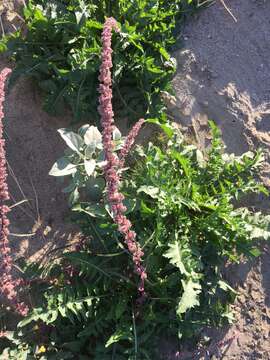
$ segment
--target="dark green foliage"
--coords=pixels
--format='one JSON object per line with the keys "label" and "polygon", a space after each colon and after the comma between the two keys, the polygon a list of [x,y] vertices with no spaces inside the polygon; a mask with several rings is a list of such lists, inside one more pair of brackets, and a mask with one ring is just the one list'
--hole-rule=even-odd
{"label": "dark green foliage", "polygon": [[70,1],[60,0],[30,0],[24,10],[24,17],[27,31],[23,30],[12,35],[1,43],[3,48],[7,47],[16,61],[16,68],[12,76],[11,82],[16,80],[18,76],[23,75],[33,77],[45,94],[44,108],[51,114],[61,114],[65,102],[72,109],[75,121],[85,117],[93,122],[97,121],[97,101],[98,71],[100,64],[101,40],[101,33],[105,17],[114,16],[119,23],[121,32],[113,38],[114,60],[113,78],[115,110],[118,116],[137,119],[141,116],[149,115],[153,117],[163,111],[163,106],[160,95],[161,91],[170,91],[170,81],[174,73],[176,64],[167,51],[174,42],[173,32],[177,18],[182,18],[186,11],[194,9],[199,1],[193,0],[179,0],[175,1],[159,0],[122,0],[116,1],[106,0],[74,0]]}
{"label": "dark green foliage", "polygon": [[[184,143],[182,136],[174,129],[175,134],[168,140],[161,140],[159,146],[149,145],[149,149],[137,148],[137,161],[133,168],[126,171],[122,188],[129,200],[135,201],[136,205],[128,215],[135,227],[139,241],[145,253],[144,260],[148,275],[146,285],[147,297],[142,305],[137,304],[137,277],[133,272],[132,261],[124,246],[123,241],[109,215],[100,217],[100,212],[87,214],[76,207],[75,218],[85,235],[87,240],[80,250],[63,253],[61,264],[50,262],[50,267],[42,270],[32,266],[28,271],[37,273],[31,277],[54,278],[53,282],[38,287],[43,300],[35,305],[32,314],[20,323],[18,332],[13,336],[20,345],[9,348],[10,359],[18,359],[23,344],[32,357],[26,358],[59,359],[130,359],[134,360],[159,359],[158,346],[160,336],[169,335],[183,340],[191,337],[196,339],[204,326],[219,326],[233,320],[229,305],[237,293],[224,281],[223,265],[240,261],[240,256],[257,256],[259,252],[254,245],[254,239],[269,239],[269,217],[238,206],[238,200],[250,193],[268,192],[255,180],[263,160],[262,153],[247,153],[239,157],[225,154],[218,129],[212,123],[213,145],[205,155],[194,146]],[[28,333],[36,334],[29,339]],[[44,353],[38,352],[45,349]]]}

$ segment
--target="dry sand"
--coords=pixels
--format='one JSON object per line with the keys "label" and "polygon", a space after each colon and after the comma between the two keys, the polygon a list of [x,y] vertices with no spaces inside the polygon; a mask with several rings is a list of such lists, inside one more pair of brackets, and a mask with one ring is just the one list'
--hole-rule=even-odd
{"label": "dry sand", "polygon": [[[208,119],[214,120],[223,131],[223,138],[229,152],[240,153],[262,147],[266,150],[267,157],[263,177],[264,182],[269,186],[270,164],[269,150],[270,146],[270,1],[258,0],[226,0],[227,4],[238,21],[236,23],[218,0],[215,4],[204,10],[192,19],[184,29],[184,47],[173,54],[178,62],[178,71],[174,79],[175,99],[169,99],[168,104],[169,112],[184,128],[191,129],[202,147],[208,144],[209,134],[207,123]],[[221,347],[221,353],[212,350],[212,359],[249,360],[270,359],[270,258],[269,245],[262,246],[263,254],[257,261],[236,267],[227,274],[230,281],[238,285],[239,296],[233,308],[236,319],[236,324],[220,332],[214,331],[205,332],[212,337],[210,349],[220,341],[236,337],[230,344],[225,355],[221,355],[227,350],[225,346]],[[269,199],[260,199],[256,200],[256,207],[269,211]],[[179,357],[172,356],[171,359],[187,359],[188,357],[184,355]]]}

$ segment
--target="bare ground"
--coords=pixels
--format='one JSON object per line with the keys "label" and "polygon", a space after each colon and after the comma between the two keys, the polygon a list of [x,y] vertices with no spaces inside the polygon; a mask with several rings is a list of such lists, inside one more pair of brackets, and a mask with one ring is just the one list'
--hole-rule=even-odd
{"label": "bare ground", "polygon": [[[69,211],[65,197],[61,191],[62,185],[47,174],[58,156],[62,155],[64,146],[55,129],[67,126],[67,119],[50,118],[46,113],[42,111],[40,98],[29,81],[21,80],[15,86],[7,96],[5,106],[5,125],[6,147],[9,175],[8,181],[11,197],[11,205],[17,204],[10,213],[11,231],[14,235],[10,237],[11,244],[17,257],[23,256],[32,259],[43,258],[46,252],[69,243],[78,241],[80,237],[79,231],[75,226],[71,225],[66,221]],[[0,71],[8,64],[5,59],[0,57]]]}
{"label": "bare ground", "polygon": [[[199,13],[184,29],[184,48],[174,51],[178,64],[178,71],[174,80],[175,98],[167,98],[169,113],[185,128],[194,134],[199,144],[203,147],[207,146],[209,139],[207,123],[208,119],[214,120],[221,129],[228,152],[233,152],[237,154],[262,147],[266,150],[266,163],[262,176],[266,185],[270,185],[270,159],[269,155],[270,141],[270,2],[262,0],[227,0],[226,3],[237,20],[237,23],[218,0],[215,4]],[[234,284],[238,285],[239,296],[233,307],[236,319],[235,324],[226,330],[205,332],[212,338],[209,347],[210,355],[196,356],[183,353],[177,356],[172,355],[171,359],[196,359],[203,358],[239,360],[270,359],[270,258],[269,245],[262,246],[263,255],[252,263],[244,264],[228,271],[228,279]],[[269,212],[269,198],[257,198],[254,207]],[[226,346],[221,344],[231,339]]]}

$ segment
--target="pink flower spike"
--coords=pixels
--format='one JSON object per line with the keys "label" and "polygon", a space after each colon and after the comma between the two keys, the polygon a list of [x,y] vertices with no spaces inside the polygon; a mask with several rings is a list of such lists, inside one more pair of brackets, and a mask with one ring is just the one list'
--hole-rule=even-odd
{"label": "pink flower spike", "polygon": [[130,151],[140,130],[145,121],[144,119],[140,119],[133,127],[129,133],[125,141],[125,143],[120,152],[120,157],[119,155],[120,160],[120,164],[122,168],[123,167],[127,156]]}
{"label": "pink flower spike", "polygon": [[134,264],[134,270],[140,277],[138,289],[141,295],[145,294],[144,287],[144,280],[147,278],[145,269],[142,264],[142,259],[143,253],[139,245],[136,241],[136,233],[130,230],[132,226],[131,222],[127,218],[124,214],[126,212],[126,208],[123,203],[124,197],[120,192],[120,179],[119,175],[123,166],[125,158],[129,152],[140,129],[144,121],[142,118],[132,129],[127,137],[126,142],[120,154],[120,160],[114,152],[114,146],[112,136],[114,125],[114,114],[112,108],[112,88],[111,90],[112,80],[111,72],[112,64],[112,50],[111,46],[112,30],[119,31],[116,20],[112,18],[108,18],[105,23],[102,34],[102,62],[100,68],[100,73],[99,78],[100,84],[98,90],[100,94],[98,110],[101,118],[101,123],[103,128],[102,135],[103,149],[104,149],[106,165],[104,168],[105,177],[106,181],[107,197],[110,207],[113,213],[114,222],[118,225],[118,230],[124,237],[126,245],[132,256]]}

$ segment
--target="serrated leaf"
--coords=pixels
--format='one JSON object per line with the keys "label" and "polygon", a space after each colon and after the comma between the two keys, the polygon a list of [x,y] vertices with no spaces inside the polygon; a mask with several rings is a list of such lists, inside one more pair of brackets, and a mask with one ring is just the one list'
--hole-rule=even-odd
{"label": "serrated leaf", "polygon": [[222,280],[219,280],[218,283],[219,287],[223,290],[226,291],[230,291],[234,293],[234,294],[238,294],[237,293],[229,284]]}
{"label": "serrated leaf", "polygon": [[67,310],[65,306],[58,306],[58,310],[62,317],[66,317],[67,315],[67,311],[65,310]]}
{"label": "serrated leaf", "polygon": [[178,152],[176,151],[172,151],[172,154],[174,158],[178,161],[182,168],[187,178],[190,178],[191,174],[191,170],[190,165],[188,158],[182,155]]}
{"label": "serrated leaf", "polygon": [[153,198],[157,198],[159,197],[160,189],[158,187],[150,186],[144,186],[146,185],[142,186],[137,190],[138,195],[141,191],[142,192],[148,195]]}
{"label": "serrated leaf", "polygon": [[33,321],[36,321],[40,319],[43,314],[43,309],[41,308],[35,308],[32,313],[31,313],[18,323],[17,327],[19,328],[23,327],[27,325]]}
{"label": "serrated leaf", "polygon": [[96,165],[96,161],[93,159],[89,159],[91,160],[84,159],[84,165],[87,175],[90,176],[92,175],[95,169]]}
{"label": "serrated leaf", "polygon": [[169,259],[170,263],[178,268],[182,274],[186,275],[188,274],[182,261],[182,253],[180,245],[177,241],[173,243],[170,243],[169,246],[169,250],[163,254],[164,257]]}
{"label": "serrated leaf", "polygon": [[166,124],[160,123],[159,119],[153,118],[149,119],[147,119],[147,122],[150,123],[156,124],[156,125],[160,126],[160,127],[165,133],[168,137],[168,138],[172,138],[172,137],[174,134],[174,130],[172,126],[168,124]]}
{"label": "serrated leaf", "polygon": [[200,305],[199,300],[199,295],[201,291],[201,285],[198,283],[191,280],[188,280],[187,284],[186,282],[182,280],[182,283],[184,291],[176,310],[177,314],[180,316],[185,313],[186,313],[186,311],[195,306],[199,306]]}
{"label": "serrated leaf", "polygon": [[254,247],[249,250],[249,254],[255,257],[257,257],[261,255],[261,252],[258,248]]}
{"label": "serrated leaf", "polygon": [[55,322],[55,321],[58,317],[58,310],[50,310],[49,315],[47,321],[47,323],[51,323]]}
{"label": "serrated leaf", "polygon": [[84,143],[82,137],[77,134],[67,129],[59,129],[58,132],[59,132],[61,136],[69,147],[70,148],[74,151],[78,153],[80,153],[80,149],[83,145]]}
{"label": "serrated leaf", "polygon": [[65,157],[61,157],[63,158],[58,159],[54,165],[52,167],[49,173],[49,175],[57,177],[60,176],[65,176],[70,175],[76,173],[77,169],[75,164],[70,163],[69,159]]}
{"label": "serrated leaf", "polygon": [[113,344],[114,343],[118,342],[121,340],[131,340],[132,338],[132,331],[129,329],[117,329],[114,334],[112,334],[108,340],[105,345],[106,348]]}
{"label": "serrated leaf", "polygon": [[159,49],[160,54],[167,60],[170,60],[170,56],[168,52],[167,52],[165,48],[160,46]]}
{"label": "serrated leaf", "polygon": [[258,239],[263,238],[264,240],[268,240],[270,237],[270,232],[265,229],[259,227],[254,225],[254,226],[251,227],[253,228],[250,234],[251,239]]}
{"label": "serrated leaf", "polygon": [[155,213],[155,210],[152,209],[147,206],[149,205],[145,205],[147,204],[142,200],[140,204],[141,204],[141,212],[144,214],[150,215]]}

